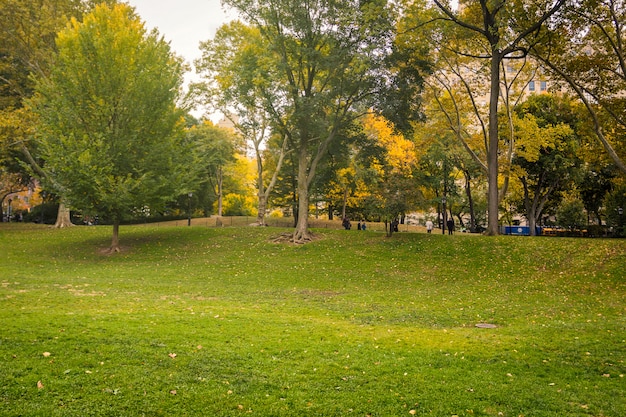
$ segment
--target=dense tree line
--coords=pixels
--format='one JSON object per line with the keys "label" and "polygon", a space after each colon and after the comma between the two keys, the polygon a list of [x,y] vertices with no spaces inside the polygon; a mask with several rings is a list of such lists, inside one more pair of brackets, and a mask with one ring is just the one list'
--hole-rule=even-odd
{"label": "dense tree line", "polygon": [[[225,0],[223,5],[237,10],[240,20],[227,23],[200,46],[203,56],[194,66],[202,78],[185,97],[181,86],[185,66],[156,31],[148,32],[133,8],[113,0],[103,3],[73,0],[11,0],[0,5],[0,198],[36,184],[61,202],[88,215],[97,215],[114,225],[112,250],[119,248],[118,225],[128,218],[158,213],[192,211],[205,215],[243,214],[256,216],[258,225],[266,224],[265,215],[276,210],[294,216],[294,242],[305,242],[310,239],[308,223],[311,213],[391,223],[416,210],[442,220],[451,217],[469,230],[498,234],[500,225],[522,216],[531,228],[555,217],[568,227],[581,227],[582,210],[593,223],[623,227],[625,111],[624,4],[613,0],[587,0],[573,4],[562,1],[494,1],[460,2],[456,9],[445,2],[367,0],[363,1],[310,0]],[[233,124],[230,130],[189,116],[189,109],[198,102],[222,113]],[[540,95],[530,91],[537,81],[550,84]]]}

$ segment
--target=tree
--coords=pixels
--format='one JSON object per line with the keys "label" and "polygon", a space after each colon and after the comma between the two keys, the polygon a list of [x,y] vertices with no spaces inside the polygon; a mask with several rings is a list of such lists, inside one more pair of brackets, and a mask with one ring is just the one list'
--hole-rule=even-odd
{"label": "tree", "polygon": [[292,0],[224,0],[225,5],[234,7],[249,22],[258,28],[274,58],[280,71],[272,81],[279,99],[271,110],[273,126],[289,139],[298,161],[297,185],[298,219],[292,240],[300,243],[308,241],[309,192],[319,165],[328,148],[355,119],[368,112],[375,101],[374,92],[379,89],[386,48],[390,43],[392,31],[390,12],[385,0],[346,1],[324,0],[308,0],[304,2]]}
{"label": "tree", "polygon": [[113,223],[112,251],[119,251],[119,227],[121,220],[134,209],[146,206],[156,210],[175,196],[187,191],[187,166],[182,131],[184,120],[176,104],[182,82],[183,61],[173,55],[168,45],[155,31],[148,33],[130,6],[123,4],[111,7],[99,5],[80,23],[74,18],[68,28],[60,32],[57,39],[58,55],[50,76],[39,78],[36,87],[37,94],[30,103],[40,120],[41,155],[46,162],[45,170],[53,179],[58,192],[73,206],[88,213],[97,214]]}
{"label": "tree", "polygon": [[585,0],[568,4],[564,18],[550,27],[552,41],[546,45],[533,45],[532,55],[541,62],[555,79],[562,79],[584,104],[592,119],[597,137],[614,164],[619,168],[622,173],[626,173],[625,156],[624,152],[626,125],[626,49],[625,40],[626,18],[626,5],[623,0]]}
{"label": "tree", "polygon": [[625,215],[626,205],[626,185],[622,184],[620,186],[616,187],[607,195],[606,204],[607,225],[613,228],[615,235],[621,237],[625,236],[626,214]]}
{"label": "tree", "polygon": [[[253,148],[256,159],[257,171],[257,194],[258,200],[257,225],[265,225],[265,215],[270,195],[275,185],[287,151],[288,135],[282,134],[282,146],[275,148],[266,146],[271,133],[272,114],[280,117],[273,104],[279,102],[276,84],[271,82],[278,76],[278,69],[267,44],[257,28],[249,27],[236,20],[219,28],[213,40],[201,43],[203,53],[202,59],[196,62],[197,71],[206,79],[204,83],[195,85],[195,89],[201,93],[206,104],[213,108],[222,112],[233,124],[236,129]],[[278,153],[274,156],[277,162],[273,170],[268,170],[264,158],[267,154],[267,150],[274,150]]]}
{"label": "tree", "polygon": [[406,139],[400,134],[396,133],[390,123],[384,118],[370,115],[363,120],[364,130],[367,136],[376,143],[382,152],[377,155],[372,155],[373,159],[366,183],[369,193],[365,199],[370,215],[378,215],[385,223],[388,237],[393,234],[393,227],[388,227],[402,215],[415,208],[422,197],[418,190],[414,175],[417,164],[417,158],[414,143]]}
{"label": "tree", "polygon": [[[489,109],[487,155],[488,181],[488,234],[496,236],[499,232],[499,203],[498,180],[499,136],[498,109],[501,87],[501,68],[504,60],[524,58],[528,53],[530,47],[543,39],[544,33],[544,24],[561,9],[566,0],[528,2],[511,0],[482,0],[468,4],[464,3],[457,11],[452,10],[447,3],[437,0],[433,1],[444,15],[440,18],[457,24],[462,31],[466,31],[466,36],[477,41],[468,43],[473,48],[466,50],[459,50],[458,53],[489,61]],[[479,47],[475,46],[478,41]]]}
{"label": "tree", "polygon": [[[41,168],[42,162],[32,156],[36,144],[31,140],[33,124],[31,115],[23,106],[24,100],[31,97],[34,89],[32,75],[39,76],[47,75],[54,59],[56,32],[66,25],[70,16],[81,17],[86,8],[91,6],[79,0],[13,0],[0,3],[0,126],[1,159],[20,160],[32,167],[27,175],[46,176]],[[56,227],[71,226],[69,211],[61,201],[58,213]],[[25,175],[24,164],[16,165],[9,162]]]}
{"label": "tree", "polygon": [[[210,122],[206,121],[199,125],[193,126],[188,130],[187,135],[189,142],[195,149],[197,157],[195,164],[198,168],[200,175],[200,179],[199,190],[210,190],[211,197],[204,191],[200,197],[206,203],[205,208],[217,198],[217,212],[218,216],[222,216],[223,198],[224,167],[229,164],[235,161],[235,153],[237,140],[234,133],[226,129],[215,126]],[[210,210],[205,209],[205,215]]]}
{"label": "tree", "polygon": [[585,215],[583,202],[577,199],[572,199],[562,203],[558,209],[556,214],[556,218],[559,225],[565,227],[570,231],[581,230],[587,225],[587,216]]}
{"label": "tree", "polygon": [[609,166],[595,166],[591,165],[587,162],[585,165],[583,174],[577,187],[584,206],[590,216],[593,214],[598,225],[602,225],[602,220],[601,211],[606,195],[613,189],[613,180],[616,176],[616,169],[613,165]]}
{"label": "tree", "polygon": [[531,235],[535,235],[535,226],[549,200],[562,191],[569,189],[575,182],[579,166],[577,155],[578,141],[572,126],[575,122],[568,100],[549,95],[534,95],[517,108],[515,117],[517,150],[513,162],[513,171],[522,185],[522,210],[528,221]]}

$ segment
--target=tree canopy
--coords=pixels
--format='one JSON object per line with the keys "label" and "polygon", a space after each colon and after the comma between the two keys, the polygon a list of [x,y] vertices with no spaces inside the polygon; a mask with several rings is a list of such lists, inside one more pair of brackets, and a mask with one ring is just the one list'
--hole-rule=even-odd
{"label": "tree canopy", "polygon": [[380,81],[383,76],[386,48],[391,44],[393,30],[391,9],[384,0],[351,1],[317,0],[298,1],[290,0],[278,0],[269,2],[253,0],[227,0],[223,3],[235,8],[245,20],[258,29],[278,69],[275,78],[271,80],[277,99],[268,113],[272,115],[273,123],[290,141],[298,162],[297,187],[298,207],[297,214],[298,220],[294,235],[294,242],[308,241],[309,192],[319,165],[331,145],[341,137],[341,131],[349,127],[356,119],[369,111],[375,102],[375,93],[380,90]]}
{"label": "tree canopy", "polygon": [[39,77],[36,86],[37,93],[31,104],[39,118],[40,150],[46,164],[45,170],[54,180],[54,185],[73,207],[107,218],[114,223],[112,250],[119,250],[117,231],[121,220],[134,210],[147,206],[154,211],[185,189],[188,178],[183,142],[183,120],[181,111],[176,107],[183,75],[182,61],[171,52],[169,46],[155,31],[148,33],[140,19],[129,6],[123,4],[110,7],[104,5],[98,6],[80,22],[75,19],[57,37],[58,55],[49,77]]}

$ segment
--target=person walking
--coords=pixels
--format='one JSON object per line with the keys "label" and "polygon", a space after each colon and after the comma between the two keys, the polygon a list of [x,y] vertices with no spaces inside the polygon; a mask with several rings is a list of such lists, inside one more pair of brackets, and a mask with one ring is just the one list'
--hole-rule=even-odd
{"label": "person walking", "polygon": [[454,222],[455,221],[451,218],[447,220],[447,222],[448,234],[451,235],[453,234],[455,226]]}
{"label": "person walking", "polygon": [[431,220],[427,220],[425,224],[426,225],[427,233],[430,234],[431,234],[432,231],[434,226],[433,222]]}

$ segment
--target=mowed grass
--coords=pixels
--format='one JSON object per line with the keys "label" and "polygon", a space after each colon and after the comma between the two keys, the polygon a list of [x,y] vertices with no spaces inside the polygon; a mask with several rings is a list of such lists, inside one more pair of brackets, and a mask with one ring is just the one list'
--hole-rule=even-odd
{"label": "mowed grass", "polygon": [[[240,227],[224,228],[133,226],[120,229],[124,253],[112,256],[100,254],[110,240],[110,227],[77,227],[69,230],[1,225],[0,234],[0,416],[417,416],[626,416],[626,240],[426,235],[422,233],[399,233],[388,239],[378,232],[314,230],[318,240],[301,246],[273,242],[273,238],[289,229]],[[495,324],[496,328],[477,328],[478,323]]]}

